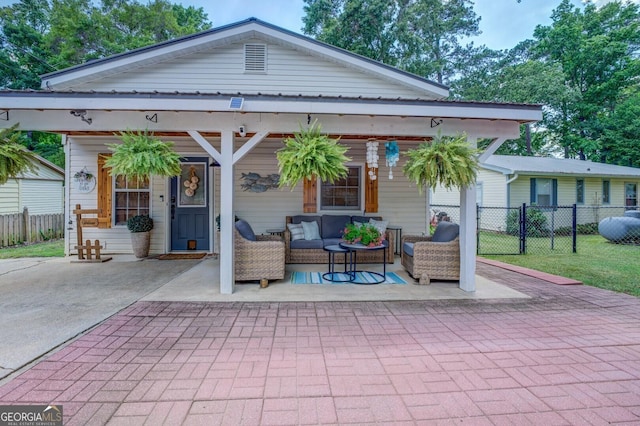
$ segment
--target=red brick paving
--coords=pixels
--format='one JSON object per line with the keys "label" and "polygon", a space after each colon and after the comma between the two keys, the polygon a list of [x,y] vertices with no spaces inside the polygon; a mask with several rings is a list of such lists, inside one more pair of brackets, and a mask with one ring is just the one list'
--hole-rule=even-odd
{"label": "red brick paving", "polygon": [[138,302],[0,387],[0,403],[41,404],[63,404],[66,425],[141,425],[145,424],[192,425],[394,424],[470,424],[474,425],[531,424],[640,424],[640,299],[585,286],[551,286],[537,279],[479,264],[479,273],[527,294],[533,298],[512,300],[319,303],[205,303]]}

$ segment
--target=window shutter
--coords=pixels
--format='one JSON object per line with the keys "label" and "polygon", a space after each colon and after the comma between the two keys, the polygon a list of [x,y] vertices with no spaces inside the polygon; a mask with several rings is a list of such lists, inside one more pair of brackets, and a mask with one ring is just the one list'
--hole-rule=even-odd
{"label": "window shutter", "polygon": [[315,213],[317,210],[317,190],[316,183],[317,179],[314,175],[311,179],[304,179],[303,194],[303,213]]}
{"label": "window shutter", "polygon": [[530,204],[535,204],[536,202],[536,180],[535,178],[531,178],[530,181]]}
{"label": "window shutter", "polygon": [[112,154],[98,154],[97,185],[97,193],[98,197],[97,202],[97,208],[102,211],[98,214],[98,228],[111,228],[112,220],[112,213],[111,209],[112,203],[112,179],[109,173],[109,169],[104,166],[105,162]]}
{"label": "window shutter", "polygon": [[[367,166],[365,166],[365,213],[374,213],[378,212],[378,179],[374,180],[370,179],[369,172],[370,168]],[[375,172],[379,172],[376,169]]]}
{"label": "window shutter", "polygon": [[558,188],[558,183],[557,179],[552,179],[552,206],[557,207],[558,203],[558,194],[557,196]]}

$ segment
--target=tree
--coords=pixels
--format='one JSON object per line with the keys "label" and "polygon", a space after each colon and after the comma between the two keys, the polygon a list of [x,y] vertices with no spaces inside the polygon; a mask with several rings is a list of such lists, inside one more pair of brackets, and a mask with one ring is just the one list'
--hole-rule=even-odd
{"label": "tree", "polygon": [[637,4],[612,2],[598,8],[592,3],[587,4],[583,11],[571,5],[570,0],[564,0],[552,13],[552,26],[538,26],[534,32],[537,44],[533,50],[541,61],[558,64],[561,68],[565,83],[577,97],[573,102],[565,104],[563,109],[556,112],[561,118],[556,130],[558,141],[564,148],[565,157],[577,157],[599,160],[601,156],[599,140],[603,133],[603,119],[615,111],[621,93],[635,82],[640,74],[640,61],[637,56],[640,51],[640,16]]}
{"label": "tree", "polygon": [[459,40],[463,37],[478,34],[478,19],[473,11],[471,0],[305,0],[305,11],[303,32],[320,40],[390,65],[397,66],[407,71],[433,79],[442,84],[455,74],[459,60],[466,55],[467,47],[461,46]]}
{"label": "tree", "polygon": [[16,131],[17,124],[10,128],[0,129],[0,185],[5,184],[8,179],[18,177],[21,173],[34,170],[33,165],[34,155],[23,146],[20,142],[22,134]]}
{"label": "tree", "polygon": [[602,161],[625,166],[640,167],[640,85],[636,85],[621,96],[621,100],[614,112],[603,120],[603,134],[600,139],[602,151]]}

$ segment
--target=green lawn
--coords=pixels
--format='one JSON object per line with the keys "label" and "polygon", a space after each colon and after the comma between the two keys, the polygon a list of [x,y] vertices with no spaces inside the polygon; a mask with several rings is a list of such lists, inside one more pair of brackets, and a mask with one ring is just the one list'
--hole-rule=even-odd
{"label": "green lawn", "polygon": [[487,258],[579,280],[585,284],[628,294],[640,297],[640,246],[612,244],[599,235],[579,235],[577,245],[577,253],[555,254],[546,254],[542,255],[534,254],[501,256],[483,255]]}
{"label": "green lawn", "polygon": [[25,245],[0,249],[0,259],[6,259],[28,257],[64,257],[64,241],[60,239],[35,244]]}

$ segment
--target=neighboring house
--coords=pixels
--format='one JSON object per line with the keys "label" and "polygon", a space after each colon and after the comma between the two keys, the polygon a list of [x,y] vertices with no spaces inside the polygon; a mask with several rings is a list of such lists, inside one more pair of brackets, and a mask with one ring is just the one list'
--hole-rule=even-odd
{"label": "neighboring house", "polygon": [[6,183],[0,186],[0,215],[5,214],[22,213],[26,207],[30,215],[49,214],[58,214],[64,212],[64,187],[65,175],[64,170],[36,154],[35,159],[32,163],[34,170],[26,172],[14,178],[10,178]]}
{"label": "neighboring house", "polygon": [[[202,251],[213,252],[215,233],[214,218],[220,213],[220,278],[222,294],[234,292],[233,215],[246,219],[257,233],[284,226],[285,215],[332,212],[377,215],[403,228],[404,233],[424,233],[428,219],[425,196],[401,174],[402,156],[391,180],[385,162],[384,141],[396,140],[402,152],[435,135],[453,135],[464,132],[473,147],[481,137],[494,140],[485,153],[494,152],[505,140],[518,138],[520,125],[541,120],[541,106],[447,101],[448,89],[439,84],[252,18],[245,21],[66,69],[43,76],[43,91],[0,91],[0,110],[8,111],[7,127],[17,122],[64,134],[68,180],[83,168],[97,176],[97,185],[94,191],[80,191],[68,184],[67,207],[70,212],[76,204],[89,209],[101,209],[97,227],[84,230],[85,238],[99,239],[110,253],[132,253],[125,221],[137,213],[150,213],[154,220],[151,253],[161,253],[186,250],[189,246]],[[349,147],[351,177],[345,188],[314,181],[293,188],[271,189],[248,185],[246,177],[266,177],[279,173],[275,151],[283,146],[282,139],[317,119],[325,132]],[[119,142],[113,133],[127,129],[148,129],[175,143],[176,150],[184,156],[183,175],[173,179],[153,177],[149,183],[130,182],[110,175],[103,166],[106,144]],[[461,222],[461,289],[475,290],[475,200],[472,187],[458,198],[466,215]],[[370,179],[366,162],[366,143],[370,138],[380,141],[378,179]],[[194,174],[199,178],[196,190],[186,197],[182,183]],[[66,252],[73,252],[76,231],[67,231]]]}
{"label": "neighboring house", "polygon": [[[625,208],[639,208],[638,191],[640,187],[640,168],[627,167],[579,160],[542,157],[492,155],[482,162],[477,179],[477,204],[483,207],[518,207],[523,204],[543,206],[570,206],[574,204],[578,206],[578,223],[598,222],[603,216],[621,216]],[[437,188],[431,195],[430,200],[432,205],[456,205],[460,193]],[[602,207],[602,211],[591,209],[580,209],[580,207]]]}

